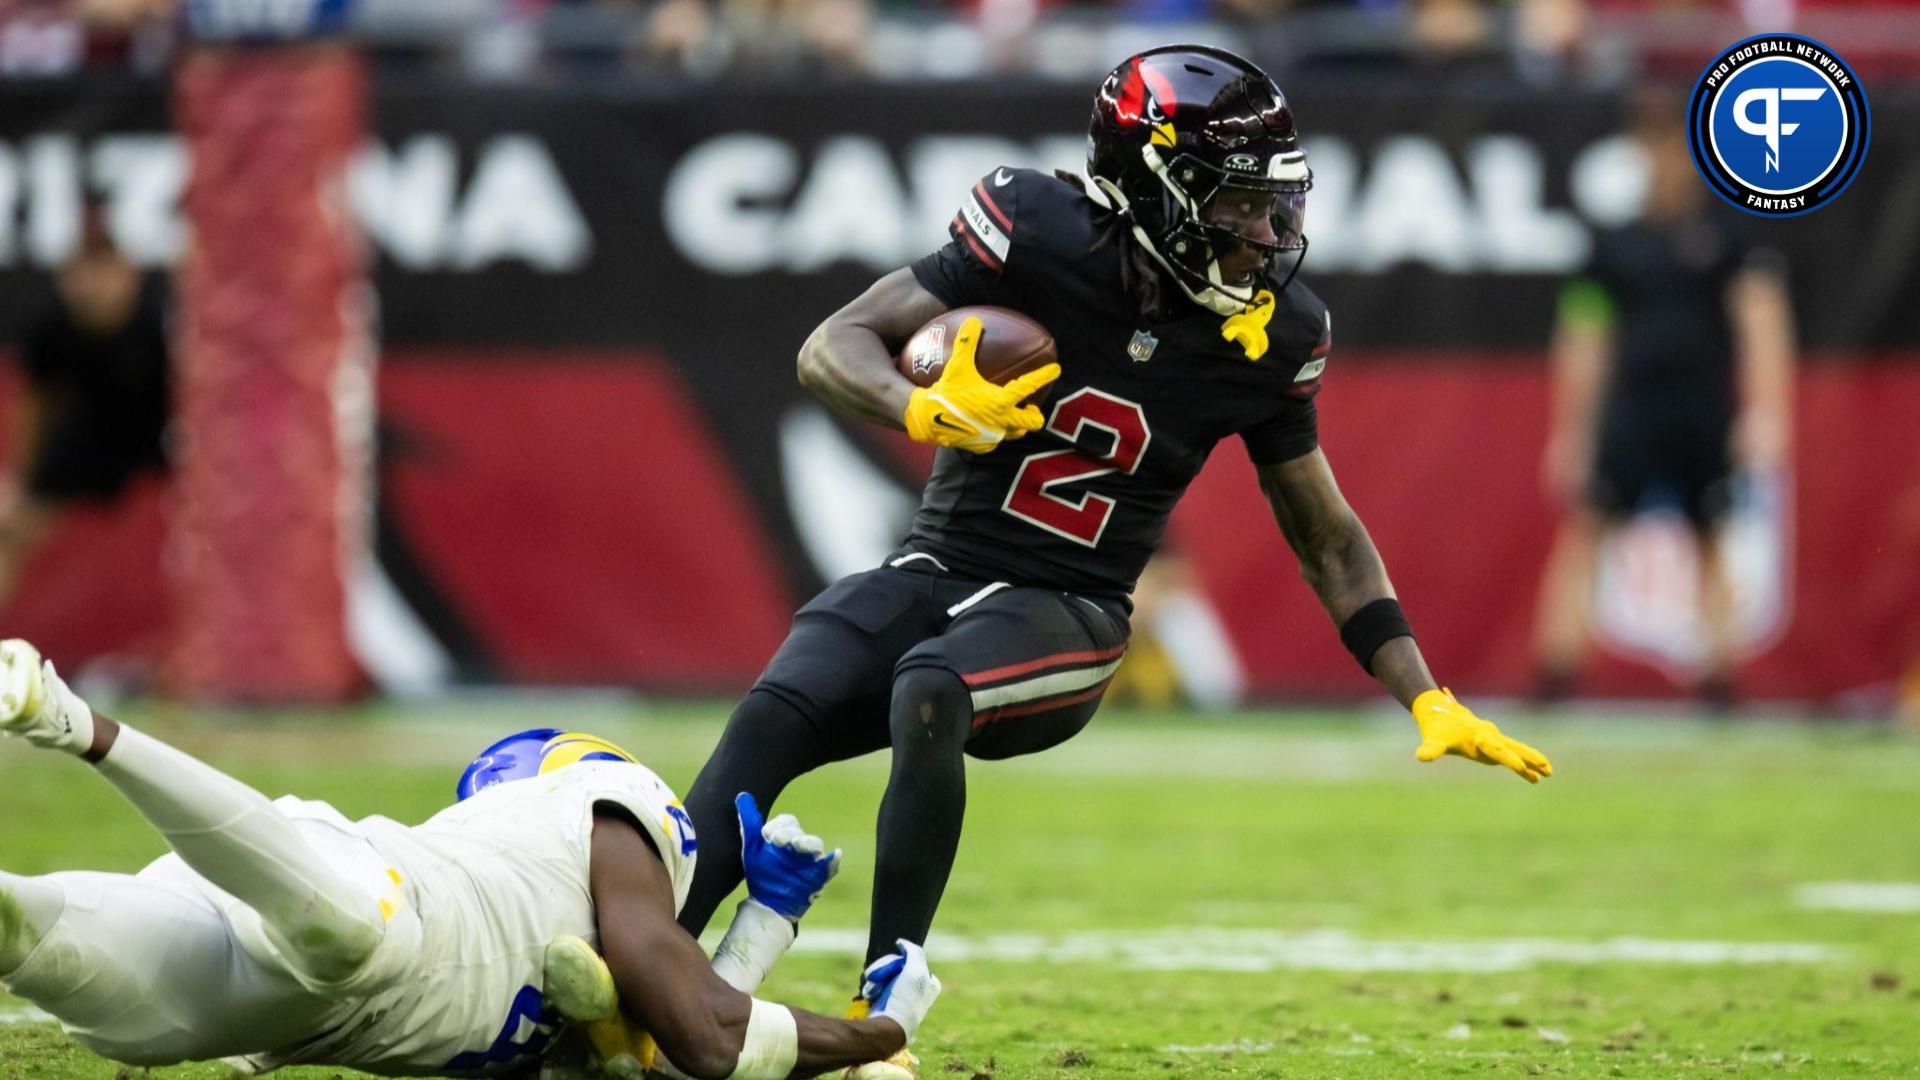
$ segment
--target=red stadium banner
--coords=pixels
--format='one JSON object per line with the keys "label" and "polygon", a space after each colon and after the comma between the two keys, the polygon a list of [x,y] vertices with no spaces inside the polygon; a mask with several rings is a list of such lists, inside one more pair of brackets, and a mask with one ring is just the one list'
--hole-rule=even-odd
{"label": "red stadium banner", "polygon": [[[397,583],[477,678],[731,692],[747,686],[771,654],[803,592],[788,586],[781,544],[759,507],[782,503],[795,492],[757,492],[731,464],[720,428],[700,417],[687,384],[658,356],[434,353],[396,358],[381,374],[382,425],[393,448],[383,468],[383,556]],[[1465,693],[1520,693],[1527,689],[1530,618],[1553,519],[1536,480],[1548,391],[1538,358],[1396,355],[1329,367],[1320,401],[1324,444],[1345,492],[1377,540],[1435,671]],[[1785,628],[1748,667],[1746,688],[1757,697],[1839,702],[1889,684],[1918,645],[1911,613],[1920,607],[1920,456],[1908,425],[1920,411],[1920,362],[1862,356],[1813,364],[1802,377],[1797,402],[1801,449],[1791,481],[1798,525],[1791,539]],[[1271,521],[1245,457],[1230,446],[1215,455],[1174,517],[1169,539],[1188,555],[1244,662],[1255,695],[1346,699],[1377,692],[1342,648]],[[164,500],[151,485],[121,508],[71,521],[31,568],[46,583],[0,613],[7,626],[68,657],[148,651],[166,635],[166,593],[158,573],[122,575],[106,586],[89,565],[156,565]],[[909,507],[917,468],[905,439],[846,429],[843,450],[861,459]],[[1675,689],[1655,668],[1614,655],[1597,666],[1588,687],[1604,695],[1659,696]]]}

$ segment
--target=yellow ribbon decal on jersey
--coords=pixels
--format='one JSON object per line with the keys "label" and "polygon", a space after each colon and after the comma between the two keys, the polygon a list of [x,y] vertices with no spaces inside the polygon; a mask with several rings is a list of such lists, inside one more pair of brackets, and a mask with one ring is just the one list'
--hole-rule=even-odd
{"label": "yellow ribbon decal on jersey", "polygon": [[378,906],[384,922],[391,922],[404,902],[404,896],[402,892],[403,878],[396,869],[390,867],[385,870],[393,885],[386,898],[379,900]]}
{"label": "yellow ribbon decal on jersey", "polygon": [[1258,361],[1270,347],[1266,328],[1275,311],[1276,301],[1272,291],[1263,289],[1257,293],[1252,306],[1248,311],[1228,317],[1223,323],[1222,335],[1225,341],[1239,343],[1250,361]]}
{"label": "yellow ribbon decal on jersey", "polygon": [[594,755],[609,755],[628,762],[638,762],[631,754],[611,742],[586,733],[568,732],[554,737],[542,749],[539,773],[544,775],[565,766],[577,763]]}

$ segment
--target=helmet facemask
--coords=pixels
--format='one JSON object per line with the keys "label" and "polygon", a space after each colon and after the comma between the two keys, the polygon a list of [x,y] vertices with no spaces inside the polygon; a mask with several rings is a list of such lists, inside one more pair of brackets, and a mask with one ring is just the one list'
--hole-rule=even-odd
{"label": "helmet facemask", "polygon": [[[1306,194],[1313,182],[1302,151],[1286,150],[1265,156],[1240,152],[1227,155],[1228,167],[1216,165],[1195,154],[1182,153],[1165,160],[1158,147],[1150,144],[1141,149],[1146,165],[1164,187],[1158,207],[1131,206],[1136,237],[1193,301],[1224,315],[1249,310],[1269,279],[1278,279],[1277,291],[1284,290],[1298,270],[1309,244],[1303,232]],[[1247,247],[1261,254],[1260,264],[1244,281],[1228,281],[1220,261]],[[1249,234],[1248,204],[1264,213],[1267,235]]]}

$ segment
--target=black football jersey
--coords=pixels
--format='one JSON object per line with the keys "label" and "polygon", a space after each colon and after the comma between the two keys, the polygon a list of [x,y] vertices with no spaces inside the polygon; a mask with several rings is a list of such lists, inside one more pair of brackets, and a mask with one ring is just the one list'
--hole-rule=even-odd
{"label": "black football jersey", "polygon": [[1044,407],[1047,427],[982,455],[941,449],[906,546],[936,557],[951,570],[984,579],[1092,595],[1125,596],[1161,540],[1170,511],[1220,440],[1238,435],[1255,464],[1277,463],[1311,452],[1317,444],[1315,401],[1331,340],[1327,309],[1297,278],[1279,293],[1266,354],[1256,362],[1221,335],[1224,317],[1181,299],[1176,311],[1164,321],[1148,322],[1122,282],[1122,244],[1101,241],[1108,214],[1072,183],[1039,171],[1002,168],[976,183],[950,227],[951,242],[911,266],[918,283],[951,308],[991,304],[1020,311],[1053,335],[1062,371]]}

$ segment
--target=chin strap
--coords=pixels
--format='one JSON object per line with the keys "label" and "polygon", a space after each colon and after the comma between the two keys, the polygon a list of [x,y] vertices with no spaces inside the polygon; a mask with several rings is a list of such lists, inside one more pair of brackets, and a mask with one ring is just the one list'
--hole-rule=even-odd
{"label": "chin strap", "polygon": [[1276,303],[1274,295],[1270,290],[1262,289],[1256,295],[1251,309],[1225,318],[1221,332],[1224,340],[1240,344],[1250,361],[1257,361],[1267,352],[1269,343],[1266,327],[1274,314]]}
{"label": "chin strap", "polygon": [[[1187,280],[1187,275],[1177,270],[1161,252],[1154,240],[1131,214],[1130,204],[1119,188],[1088,170],[1091,182],[1086,190],[1097,204],[1128,216],[1132,236],[1187,297],[1197,304],[1220,315],[1230,317],[1253,313],[1259,302],[1259,294],[1238,297],[1222,280],[1217,261],[1210,262],[1206,276],[1209,283],[1197,291]],[[1142,149],[1148,167],[1154,171],[1192,217],[1198,215],[1184,191],[1166,176],[1165,167],[1151,145]]]}

